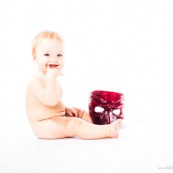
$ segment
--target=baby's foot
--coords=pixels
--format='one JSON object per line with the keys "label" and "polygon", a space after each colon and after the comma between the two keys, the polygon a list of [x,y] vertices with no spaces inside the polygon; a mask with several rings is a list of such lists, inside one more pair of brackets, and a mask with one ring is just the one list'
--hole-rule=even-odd
{"label": "baby's foot", "polygon": [[118,126],[119,130],[122,124],[122,119],[117,119],[115,122],[117,123],[119,127]]}
{"label": "baby's foot", "polygon": [[116,121],[109,125],[107,126],[109,126],[108,137],[114,138],[118,138],[118,131],[120,127],[122,120],[123,119],[117,119]]}

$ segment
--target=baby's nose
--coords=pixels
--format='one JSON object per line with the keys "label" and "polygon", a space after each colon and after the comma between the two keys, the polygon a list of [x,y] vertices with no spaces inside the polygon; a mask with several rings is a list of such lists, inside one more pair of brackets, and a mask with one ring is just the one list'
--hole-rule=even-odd
{"label": "baby's nose", "polygon": [[52,56],[50,60],[52,62],[58,62],[58,57],[56,56]]}

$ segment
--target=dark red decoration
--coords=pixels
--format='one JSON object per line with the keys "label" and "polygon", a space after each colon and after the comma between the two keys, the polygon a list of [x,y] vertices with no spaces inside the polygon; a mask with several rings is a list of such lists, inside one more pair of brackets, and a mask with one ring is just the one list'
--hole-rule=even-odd
{"label": "dark red decoration", "polygon": [[124,96],[122,93],[107,91],[96,90],[92,92],[91,92],[90,96],[89,105],[89,112],[93,123],[96,124],[100,125],[109,124],[113,122],[117,119],[122,119],[124,118],[123,113],[123,104]]}

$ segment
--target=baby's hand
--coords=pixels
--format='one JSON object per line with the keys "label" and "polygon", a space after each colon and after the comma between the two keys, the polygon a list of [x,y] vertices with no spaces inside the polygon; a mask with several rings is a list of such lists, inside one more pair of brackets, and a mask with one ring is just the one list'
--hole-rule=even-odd
{"label": "baby's hand", "polygon": [[48,66],[46,74],[46,77],[53,77],[62,76],[63,75],[61,71],[62,69],[58,66]]}
{"label": "baby's hand", "polygon": [[77,117],[78,115],[78,111],[74,108],[67,108],[67,106],[65,110],[66,112],[66,116],[71,117]]}

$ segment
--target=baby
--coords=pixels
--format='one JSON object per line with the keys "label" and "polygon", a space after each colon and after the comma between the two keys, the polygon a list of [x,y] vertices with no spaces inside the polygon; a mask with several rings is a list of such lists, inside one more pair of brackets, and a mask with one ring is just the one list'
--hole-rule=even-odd
{"label": "baby", "polygon": [[36,136],[41,139],[57,139],[77,136],[83,139],[90,139],[113,138],[118,138],[118,131],[121,124],[121,119],[117,120],[111,124],[107,125],[96,125],[91,122],[90,115],[86,112],[80,109],[76,108],[67,108],[64,104],[62,98],[62,89],[58,81],[58,78],[63,75],[62,71],[64,64],[64,59],[63,42],[62,38],[58,34],[54,32],[46,31],[38,34],[34,39],[32,45],[32,54],[34,62],[38,65],[38,70],[32,78],[27,88],[26,93],[26,111],[29,121]]}

